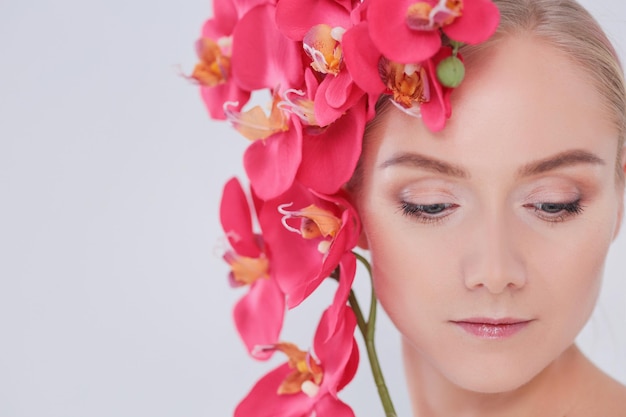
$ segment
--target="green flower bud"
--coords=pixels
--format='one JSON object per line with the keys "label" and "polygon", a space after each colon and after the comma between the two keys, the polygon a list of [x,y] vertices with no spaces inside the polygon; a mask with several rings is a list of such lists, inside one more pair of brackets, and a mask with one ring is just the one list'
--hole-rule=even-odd
{"label": "green flower bud", "polygon": [[465,74],[465,70],[463,62],[458,58],[454,56],[450,56],[440,62],[437,68],[437,77],[443,86],[451,88],[455,88],[459,86],[464,78]]}

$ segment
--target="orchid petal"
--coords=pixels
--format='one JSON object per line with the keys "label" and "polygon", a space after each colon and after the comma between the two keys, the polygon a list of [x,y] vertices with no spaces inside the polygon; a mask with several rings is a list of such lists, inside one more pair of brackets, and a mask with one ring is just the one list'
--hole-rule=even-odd
{"label": "orchid petal", "polygon": [[302,84],[304,71],[301,56],[301,48],[297,43],[286,38],[276,27],[274,18],[276,6],[264,5],[253,9],[242,18],[235,28],[233,35],[232,70],[235,79],[244,90],[254,90],[266,88],[274,88],[279,85],[286,88],[298,87]]}
{"label": "orchid petal", "polygon": [[351,382],[355,375],[358,368],[360,356],[359,351],[359,347],[356,341],[353,338],[353,344],[351,353],[348,361],[345,365],[345,369],[341,379],[337,384],[336,390],[338,391],[342,390],[347,384]]}
{"label": "orchid petal", "polygon": [[233,2],[237,10],[238,16],[242,17],[254,8],[258,6],[269,5],[276,5],[278,0],[229,0]]}
{"label": "orchid petal", "polygon": [[342,43],[345,65],[355,83],[362,89],[369,94],[377,95],[383,92],[385,87],[380,78],[378,70],[378,65],[381,54],[375,46],[370,37],[367,23],[363,22],[349,30],[345,33],[342,39]]}
{"label": "orchid petal", "polygon": [[257,244],[257,240],[253,231],[250,210],[245,194],[239,182],[236,178],[231,178],[224,186],[220,207],[220,220],[230,244],[235,252],[239,255],[254,258],[258,257],[262,253]]}
{"label": "orchid petal", "polygon": [[447,120],[451,115],[451,111],[450,96],[453,90],[442,86],[436,76],[436,66],[444,59],[452,54],[451,48],[442,48],[437,55],[425,63],[430,83],[430,101],[420,104],[420,110],[424,124],[433,132],[438,132],[444,128]]}
{"label": "orchid petal", "polygon": [[333,0],[282,0],[277,4],[276,19],[277,25],[286,36],[296,41],[301,41],[310,28],[319,24],[326,24],[332,27],[341,27],[346,28],[351,26],[350,14],[350,10],[343,5]]}
{"label": "orchid petal", "polygon": [[[326,81],[330,81],[324,95],[324,97],[329,105],[336,108],[341,107],[347,100],[350,90],[352,82],[352,78],[348,72],[344,71],[333,77],[327,77],[322,84]],[[322,88],[320,84],[320,89]]]}
{"label": "orchid petal", "polygon": [[287,417],[304,416],[310,413],[314,401],[303,393],[291,395],[281,395],[277,394],[278,388],[287,376],[292,372],[287,362],[269,373],[257,382],[249,393],[239,404],[235,410],[234,417]]}
{"label": "orchid petal", "polygon": [[[213,9],[214,19],[218,25],[220,31],[224,34],[231,35],[238,18],[236,8],[233,0],[213,0]],[[208,33],[204,36],[211,37]]]}
{"label": "orchid petal", "polygon": [[[302,159],[297,175],[298,179],[308,186],[324,194],[333,194],[351,178],[359,158],[364,130],[365,106],[365,100],[352,107],[348,113],[333,123],[322,133],[318,135],[307,135],[303,143]],[[333,173],[328,176],[324,173]]]}
{"label": "orchid petal", "polygon": [[[353,349],[354,337],[354,333],[357,322],[353,311],[348,306],[344,306],[339,313],[337,324],[333,330],[329,325],[330,315],[330,310],[326,310],[323,315],[315,335],[314,344],[314,350],[322,363],[324,370],[324,379],[322,383],[322,388],[329,391],[331,394],[335,394],[339,383],[342,382],[345,386],[346,380],[351,380],[356,372],[355,362],[350,359],[356,353]],[[350,369],[346,368],[348,364],[352,365]]]}
{"label": "orchid petal", "polygon": [[272,356],[272,352],[262,351],[256,351],[255,346],[277,343],[282,328],[285,310],[285,298],[274,279],[260,279],[254,282],[247,294],[242,297],[236,305],[233,312],[234,321],[239,334],[251,355],[260,360],[265,360]]}
{"label": "orchid petal", "polygon": [[336,121],[350,109],[354,107],[365,94],[357,85],[353,83],[351,76],[347,71],[343,70],[336,76],[326,77],[319,86],[314,103],[314,107],[315,117],[319,126],[326,126],[330,125]]}
{"label": "orchid petal", "polygon": [[346,404],[338,399],[330,395],[326,395],[319,400],[315,406],[315,409],[318,416],[347,417],[355,417],[353,410]]}
{"label": "orchid petal", "polygon": [[405,20],[407,8],[414,2],[407,0],[398,1],[391,4],[386,0],[371,0],[368,10],[368,19],[371,39],[384,56],[391,60],[402,63],[410,63],[421,62],[433,56],[441,46],[441,39],[438,31],[414,31],[408,27]]}
{"label": "orchid petal", "polygon": [[336,331],[340,314],[343,310],[348,299],[356,273],[356,256],[351,252],[345,252],[339,264],[340,268],[339,284],[334,297],[333,302],[329,308],[328,319],[329,337]]}
{"label": "orchid petal", "polygon": [[288,131],[276,133],[266,139],[253,142],[246,151],[244,157],[244,166],[256,194],[264,200],[273,198],[285,192],[291,185],[295,177],[302,158],[302,132],[299,122],[292,122],[291,127]]}
{"label": "orchid petal", "polygon": [[211,87],[202,86],[200,90],[202,98],[208,110],[210,115],[213,119],[224,120],[226,119],[223,104],[226,102],[235,102],[238,104],[233,108],[238,111],[248,102],[250,96],[250,92],[242,90],[235,82],[228,82],[226,83]]}
{"label": "orchid petal", "polygon": [[498,7],[490,0],[466,0],[463,4],[463,15],[455,20],[449,25],[443,26],[443,31],[451,38],[457,41],[472,44],[477,44],[485,41],[495,33],[500,19],[500,15]]}

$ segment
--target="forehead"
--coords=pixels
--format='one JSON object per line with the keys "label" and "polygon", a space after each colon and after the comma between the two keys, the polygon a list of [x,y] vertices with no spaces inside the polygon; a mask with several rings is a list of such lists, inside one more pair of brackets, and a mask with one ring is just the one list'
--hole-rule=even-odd
{"label": "forehead", "polygon": [[583,149],[608,159],[616,152],[617,134],[600,94],[587,74],[577,65],[553,47],[529,36],[503,39],[490,48],[474,56],[467,69],[467,78],[452,96],[452,116],[444,130],[436,133],[428,131],[420,121],[405,115],[393,108],[389,109],[372,133],[378,159],[391,157],[394,153],[416,151],[427,155],[461,164],[470,168],[493,170],[515,168],[526,163],[571,149]]}

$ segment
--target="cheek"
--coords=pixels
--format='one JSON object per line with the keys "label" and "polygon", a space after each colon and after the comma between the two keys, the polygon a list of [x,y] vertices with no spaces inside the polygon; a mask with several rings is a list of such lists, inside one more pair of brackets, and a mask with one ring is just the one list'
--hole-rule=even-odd
{"label": "cheek", "polygon": [[449,250],[446,250],[447,244],[444,239],[430,239],[423,228],[417,228],[401,215],[395,216],[381,216],[373,217],[363,216],[364,227],[367,232],[372,262],[374,285],[378,299],[394,324],[401,331],[411,329],[418,331],[422,322],[441,316],[441,303],[455,291],[454,287],[458,287],[458,279],[453,276]]}
{"label": "cheek", "polygon": [[593,311],[600,289],[606,256],[611,242],[610,225],[605,222],[581,222],[581,227],[573,228],[561,233],[557,241],[545,239],[535,239],[535,246],[528,261],[529,269],[529,289],[534,289],[538,294],[533,298],[542,302],[546,313],[553,317],[550,324],[554,332],[566,338],[575,338]]}

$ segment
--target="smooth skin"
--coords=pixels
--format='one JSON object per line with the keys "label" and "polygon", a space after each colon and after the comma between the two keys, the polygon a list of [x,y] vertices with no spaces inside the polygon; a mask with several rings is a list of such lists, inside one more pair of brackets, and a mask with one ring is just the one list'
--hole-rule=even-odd
{"label": "smooth skin", "polygon": [[[371,250],[376,292],[386,312],[402,335],[406,374],[415,417],[505,417],[514,416],[555,417],[626,416],[626,388],[600,371],[574,346],[574,340],[592,313],[599,292],[607,250],[619,231],[624,208],[624,186],[616,174],[616,168],[626,171],[626,160],[618,155],[618,134],[600,94],[586,73],[555,48],[529,35],[503,39],[471,61],[464,83],[453,96],[453,115],[444,131],[432,134],[419,121],[391,107],[367,135],[362,160],[362,178],[355,196],[363,223],[363,246]],[[478,318],[527,321],[521,330],[507,337],[485,338],[467,332],[457,323]]]}

